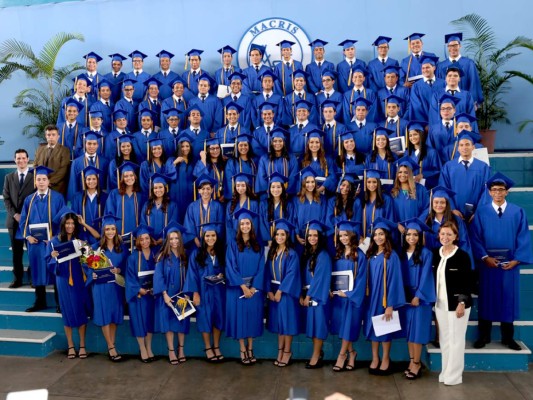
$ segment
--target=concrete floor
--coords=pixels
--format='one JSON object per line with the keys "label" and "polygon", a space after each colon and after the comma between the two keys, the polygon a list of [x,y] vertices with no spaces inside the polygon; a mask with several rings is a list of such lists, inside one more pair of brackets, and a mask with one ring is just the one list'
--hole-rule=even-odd
{"label": "concrete floor", "polygon": [[44,388],[49,389],[50,399],[58,400],[109,399],[178,400],[197,399],[221,400],[242,399],[288,399],[289,388],[294,385],[309,388],[309,399],[321,399],[334,392],[341,392],[355,399],[388,399],[474,400],[478,399],[491,400],[533,399],[533,372],[521,373],[464,373],[464,384],[453,387],[447,387],[437,382],[437,373],[425,372],[421,380],[407,381],[400,372],[387,377],[370,376],[367,372],[367,364],[358,363],[354,372],[333,373],[330,365],[318,370],[306,370],[302,361],[283,369],[274,367],[269,360],[265,360],[252,367],[243,367],[234,360],[229,360],[222,364],[214,365],[195,358],[182,365],[172,366],[164,359],[146,365],[133,358],[114,365],[104,355],[95,354],[84,360],[67,360],[64,353],[57,352],[44,359],[13,357],[0,357],[0,399],[5,399],[8,392]]}

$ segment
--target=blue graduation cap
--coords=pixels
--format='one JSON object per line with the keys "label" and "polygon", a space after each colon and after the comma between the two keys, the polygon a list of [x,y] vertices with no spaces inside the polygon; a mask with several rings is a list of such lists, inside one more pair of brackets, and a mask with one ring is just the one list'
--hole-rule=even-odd
{"label": "blue graduation cap", "polygon": [[394,131],[390,129],[383,127],[379,126],[375,128],[374,133],[375,137],[379,136],[383,136],[388,137],[392,134],[394,133]]}
{"label": "blue graduation cap", "polygon": [[83,138],[84,142],[89,141],[97,141],[103,138],[103,135],[97,132],[93,131],[87,131],[83,133]]}
{"label": "blue graduation cap", "polygon": [[247,143],[252,143],[253,139],[253,136],[250,134],[246,133],[242,133],[235,138],[235,142],[238,143],[246,142]]}
{"label": "blue graduation cap", "polygon": [[284,184],[288,183],[288,178],[280,173],[276,171],[274,172],[268,177],[269,185],[269,187],[271,183],[279,183]]}
{"label": "blue graduation cap", "polygon": [[166,238],[170,233],[175,232],[180,232],[183,236],[183,234],[188,233],[187,229],[182,225],[174,221],[172,221],[166,225],[163,229],[163,236],[162,234],[163,239],[167,239]]}
{"label": "blue graduation cap", "polygon": [[236,50],[230,46],[228,45],[226,45],[221,48],[217,50],[220,54],[228,53],[232,55],[236,53],[238,51]]}
{"label": "blue graduation cap", "polygon": [[271,140],[275,138],[280,138],[284,140],[289,136],[289,132],[288,132],[284,129],[280,127],[276,127],[271,131],[270,136]]}
{"label": "blue graduation cap", "polygon": [[172,88],[178,83],[180,83],[185,86],[187,86],[187,84],[178,74],[173,80],[168,83],[168,85]]}
{"label": "blue graduation cap", "polygon": [[320,106],[322,110],[323,109],[328,107],[332,107],[335,110],[337,110],[337,105],[338,107],[339,103],[340,102],[329,99],[327,99],[323,101]]}
{"label": "blue graduation cap", "polygon": [[401,106],[404,102],[404,99],[396,95],[392,94],[390,94],[390,95],[386,97],[385,102],[386,104],[390,103],[392,104],[396,104],[401,107]]}
{"label": "blue graduation cap", "polygon": [[100,62],[102,59],[103,58],[96,53],[94,52],[90,52],[83,56],[83,58],[87,60],[90,59],[94,59],[97,61],[95,62]]}
{"label": "blue graduation cap", "polygon": [[110,87],[111,89],[111,84],[108,80],[104,79],[100,80],[97,86],[98,86],[98,89],[101,89],[103,87]]}
{"label": "blue graduation cap", "polygon": [[326,235],[329,229],[328,226],[327,226],[321,222],[315,219],[312,219],[306,223],[306,237],[309,230],[316,230]]}
{"label": "blue graduation cap", "polygon": [[263,81],[261,80],[265,77],[271,77],[275,82],[277,79],[277,77],[272,70],[268,69],[270,70],[265,70],[258,76],[258,80],[259,80]]}
{"label": "blue graduation cap", "polygon": [[323,139],[325,132],[317,128],[315,128],[305,133],[306,140],[308,140],[312,138],[317,138],[321,140]]}
{"label": "blue graduation cap", "polygon": [[118,53],[114,53],[109,55],[108,55],[111,59],[113,61],[118,61],[122,62],[128,58]]}
{"label": "blue graduation cap", "polygon": [[176,117],[180,118],[180,115],[184,113],[180,110],[176,108],[172,107],[163,111],[163,113],[167,119],[170,117]]}
{"label": "blue graduation cap", "polygon": [[383,74],[385,75],[394,73],[399,76],[399,73],[401,68],[399,66],[395,65],[389,65],[382,69]]}
{"label": "blue graduation cap", "polygon": [[462,77],[464,76],[464,72],[462,68],[456,63],[455,64],[451,64],[446,70],[446,75],[450,72],[456,72],[458,73],[460,77]]}
{"label": "blue graduation cap", "polygon": [[155,85],[159,88],[161,85],[162,87],[162,82],[153,77],[151,77],[148,79],[143,83],[146,88],[149,88],[150,86]]}
{"label": "blue graduation cap", "polygon": [[286,48],[290,48],[296,43],[288,40],[282,40],[282,41],[276,44],[276,45],[280,47],[280,49]]}
{"label": "blue graduation cap", "polygon": [[116,138],[117,144],[117,151],[120,155],[120,145],[123,143],[133,143],[134,141],[134,136],[130,134],[121,134]]}
{"label": "blue graduation cap", "polygon": [[119,171],[121,176],[126,172],[132,172],[136,173],[137,169],[138,169],[138,165],[134,163],[129,161],[126,161],[122,163],[118,168]]}
{"label": "blue graduation cap", "polygon": [[419,58],[420,65],[429,64],[433,66],[436,66],[438,62],[439,58],[438,56],[424,54]]}
{"label": "blue graduation cap", "polygon": [[330,77],[331,79],[335,81],[337,77],[337,73],[335,71],[331,70],[327,70],[322,73],[322,78],[326,77]]}
{"label": "blue graduation cap", "polygon": [[312,167],[308,166],[299,171],[299,175],[300,181],[303,181],[309,177],[311,177],[316,178],[317,174],[315,170]]}
{"label": "blue graduation cap", "polygon": [[189,134],[186,132],[182,133],[180,133],[177,138],[178,145],[184,142],[192,143],[194,142],[194,138]]}
{"label": "blue graduation cap", "polygon": [[83,80],[84,81],[89,85],[91,84],[91,80],[89,79],[87,75],[83,74],[80,74],[74,78],[73,79],[75,85],[79,80]]}
{"label": "blue graduation cap", "polygon": [[139,111],[139,117],[150,117],[153,121],[156,116],[156,113],[148,108],[144,108]]}
{"label": "blue graduation cap", "polygon": [[426,126],[427,126],[427,122],[423,121],[411,120],[413,121],[409,121],[407,125],[407,130],[415,130],[424,131]]}
{"label": "blue graduation cap", "polygon": [[203,224],[197,225],[200,229],[201,235],[202,235],[209,231],[213,231],[217,233],[219,235],[223,227],[223,223],[221,222],[209,222]]}
{"label": "blue graduation cap", "polygon": [[127,117],[127,112],[126,112],[122,110],[117,110],[113,112],[112,117],[113,115],[113,120],[115,121],[119,119],[126,119]]}
{"label": "blue graduation cap", "polygon": [[250,185],[252,184],[254,177],[253,175],[247,173],[241,172],[238,173],[234,175],[233,174],[232,181],[233,179],[234,183],[243,182]]}
{"label": "blue graduation cap", "polygon": [[382,171],[375,169],[365,169],[364,171],[365,175],[365,179],[373,178],[378,180],[378,182],[380,181],[381,173]]}
{"label": "blue graduation cap", "polygon": [[338,46],[342,46],[344,51],[350,48],[355,47],[355,43],[357,43],[357,40],[349,39],[348,39],[339,43]]}
{"label": "blue graduation cap", "polygon": [[326,47],[324,46],[328,44],[329,43],[325,41],[320,39],[315,39],[315,40],[309,43],[309,47],[310,45],[312,49],[319,48],[321,48]]}
{"label": "blue graduation cap", "polygon": [[137,50],[135,50],[128,55],[131,59],[137,58],[140,58],[144,60],[147,56],[147,55]]}
{"label": "blue graduation cap", "polygon": [[143,223],[142,223],[137,226],[137,228],[132,232],[132,236],[136,238],[140,237],[142,235],[147,234],[152,237],[154,233],[154,229],[150,226],[147,225]]}
{"label": "blue graduation cap", "polygon": [[463,38],[463,34],[460,32],[456,33],[454,33],[446,34],[444,40],[445,38],[445,43],[448,44],[453,41],[458,41],[459,43],[461,42]]}
{"label": "blue graduation cap", "polygon": [[348,140],[350,139],[355,140],[354,135],[354,131],[347,131],[340,133],[338,136],[340,141]]}
{"label": "blue graduation cap", "polygon": [[210,75],[205,72],[203,72],[197,79],[198,82],[202,81],[206,81],[209,83],[210,87],[213,87],[216,83],[216,82]]}
{"label": "blue graduation cap", "polygon": [[68,99],[65,104],[65,107],[69,107],[72,106],[77,108],[79,113],[84,107],[84,105],[73,98],[72,97]]}
{"label": "blue graduation cap", "polygon": [[189,116],[190,115],[192,111],[198,111],[202,117],[204,116],[204,112],[201,109],[197,104],[190,106],[186,111],[187,116]]}
{"label": "blue graduation cap", "polygon": [[159,138],[151,138],[153,139],[149,139],[147,142],[150,148],[152,148],[156,146],[161,146],[163,145],[163,141]]}
{"label": "blue graduation cap", "polygon": [[478,120],[477,119],[477,118],[469,114],[465,113],[460,113],[455,116],[455,118],[457,123],[462,122],[470,123],[471,124]]}
{"label": "blue graduation cap", "polygon": [[84,176],[85,177],[94,175],[99,176],[103,171],[93,166],[90,166],[90,165],[86,167],[83,170],[78,173],[83,177]]}
{"label": "blue graduation cap", "polygon": [[304,78],[307,82],[307,80],[309,76],[305,71],[301,69],[296,69],[292,74],[293,79],[298,78]]}
{"label": "blue graduation cap", "polygon": [[220,141],[218,137],[211,137],[213,138],[209,138],[205,139],[204,143],[206,148],[212,145],[220,145]]}
{"label": "blue graduation cap", "polygon": [[408,41],[418,40],[425,36],[425,34],[423,33],[413,33],[402,39],[405,40],[410,40]]}
{"label": "blue graduation cap", "polygon": [[389,43],[392,39],[392,38],[384,36],[378,36],[378,38],[371,44],[374,46],[378,46],[384,44],[389,44]]}
{"label": "blue graduation cap", "polygon": [[113,226],[117,227],[118,223],[121,219],[111,214],[107,214],[95,220],[95,221],[99,221],[101,222],[102,232],[106,226]]}
{"label": "blue graduation cap", "polygon": [[[431,198],[443,198],[447,200],[449,202],[453,199],[456,193],[453,191],[443,186],[435,186],[431,191]],[[431,203],[430,206],[431,208]]]}
{"label": "blue graduation cap", "polygon": [[156,184],[162,184],[166,187],[169,183],[171,179],[166,175],[162,173],[158,172],[155,173],[150,176],[150,186],[152,187]]}
{"label": "blue graduation cap", "polygon": [[127,78],[122,81],[122,88],[126,87],[127,86],[134,86],[137,82],[138,81],[132,78]]}
{"label": "blue graduation cap", "polygon": [[377,229],[383,229],[389,231],[389,232],[397,228],[397,224],[385,218],[381,217],[377,217],[374,221],[373,226],[373,232]]}
{"label": "blue graduation cap", "polygon": [[471,141],[473,144],[478,143],[481,139],[481,135],[476,132],[472,131],[470,131],[462,130],[457,136],[457,141],[459,141],[463,139],[467,139]]}
{"label": "blue graduation cap", "polygon": [[266,111],[273,111],[275,112],[278,105],[267,101],[266,101],[260,105],[259,108],[261,112]]}
{"label": "blue graduation cap", "polygon": [[514,186],[515,182],[503,174],[499,172],[497,172],[491,177],[487,180],[486,184],[489,189],[493,186],[496,185],[503,185],[507,190]]}
{"label": "blue graduation cap", "polygon": [[228,76],[228,80],[231,82],[235,81],[233,80],[238,80],[242,82],[243,80],[247,78],[247,76],[237,71],[234,72]]}
{"label": "blue graduation cap", "polygon": [[413,229],[419,232],[429,232],[431,229],[423,222],[418,218],[412,218],[400,223],[405,227],[406,230]]}
{"label": "blue graduation cap", "polygon": [[455,106],[460,100],[460,99],[451,95],[447,93],[444,93],[439,99],[439,104],[452,104]]}
{"label": "blue graduation cap", "polygon": [[77,213],[73,211],[70,207],[64,206],[57,212],[57,213],[53,218],[53,223],[56,224],[60,224],[60,223],[63,218],[64,217],[69,214],[73,214],[76,216],[75,218],[77,221]]}
{"label": "blue graduation cap", "polygon": [[310,102],[304,99],[301,99],[295,103],[295,108],[296,110],[301,109],[307,109],[309,112],[313,104]]}
{"label": "blue graduation cap", "polygon": [[189,57],[195,56],[199,56],[205,51],[197,49],[196,49],[192,49],[185,54]]}
{"label": "blue graduation cap", "polygon": [[256,220],[258,219],[259,215],[251,210],[244,208],[240,208],[240,209],[233,213],[232,217],[237,220],[240,221],[244,219],[247,219],[251,221]]}
{"label": "blue graduation cap", "polygon": [[175,55],[170,52],[165,50],[161,50],[160,52],[156,54],[156,58],[157,57],[161,59],[162,58],[167,58],[172,59],[174,56]]}
{"label": "blue graduation cap", "polygon": [[405,154],[402,158],[398,159],[396,163],[398,169],[403,166],[409,168],[413,173],[415,175],[417,174],[419,170],[419,166],[410,156],[406,155]]}
{"label": "blue graduation cap", "polygon": [[203,185],[208,184],[212,186],[213,188],[217,183],[218,182],[206,174],[202,174],[194,181],[196,188],[200,189]]}
{"label": "blue graduation cap", "polygon": [[342,231],[347,231],[355,233],[358,235],[362,235],[362,226],[361,222],[356,221],[342,220],[343,221],[339,221],[336,225],[336,230],[337,232]]}
{"label": "blue graduation cap", "polygon": [[98,110],[94,110],[89,112],[90,118],[99,118],[103,119],[103,114],[102,112]]}
{"label": "blue graduation cap", "polygon": [[242,106],[237,103],[233,101],[229,101],[231,102],[228,102],[226,106],[225,105],[226,111],[233,110],[240,114],[244,109]]}
{"label": "blue graduation cap", "polygon": [[261,55],[264,55],[266,50],[266,46],[264,46],[254,43],[253,42],[250,46],[250,48],[249,53],[254,50],[260,51]]}
{"label": "blue graduation cap", "polygon": [[354,73],[361,73],[366,77],[368,74],[368,70],[361,64],[356,64],[352,66],[351,71],[352,75]]}
{"label": "blue graduation cap", "polygon": [[280,218],[271,222],[271,226],[273,231],[274,232],[279,229],[286,231],[290,235],[296,228],[291,222],[284,218]]}
{"label": "blue graduation cap", "polygon": [[356,174],[352,173],[343,173],[339,178],[337,185],[336,192],[340,194],[340,187],[343,181],[347,181],[348,182],[353,186],[356,182],[360,182],[359,178]]}
{"label": "blue graduation cap", "polygon": [[357,98],[351,102],[352,105],[356,107],[362,106],[366,108],[367,109],[369,109],[372,104],[373,103],[369,100],[363,97],[359,97]]}

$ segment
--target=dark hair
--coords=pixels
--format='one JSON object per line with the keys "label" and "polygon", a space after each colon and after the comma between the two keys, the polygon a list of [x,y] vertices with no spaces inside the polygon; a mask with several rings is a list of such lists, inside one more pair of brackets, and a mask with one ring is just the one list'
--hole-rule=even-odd
{"label": "dark hair", "polygon": [[[118,183],[118,193],[123,197],[126,193],[126,187],[127,187],[123,179],[123,174],[121,174],[120,179]],[[135,181],[133,185],[133,192],[140,192],[140,188],[139,179],[136,173],[134,171],[135,177]]]}
{"label": "dark hair", "polygon": [[346,201],[345,202],[342,195],[340,192],[336,193],[335,202],[335,206],[334,210],[335,216],[339,216],[345,211],[347,220],[352,220],[353,214],[353,208],[356,198],[356,187],[352,183],[345,179],[340,182],[346,181],[350,185],[350,189],[347,195]]}
{"label": "dark hair", "polygon": [[[117,153],[115,157],[116,165],[119,166],[124,162],[124,156],[120,150],[121,143],[118,144],[118,149]],[[133,163],[137,164],[137,156],[132,143],[130,143],[132,149],[129,160]]]}
{"label": "dark hair", "polygon": [[160,251],[156,258],[158,262],[166,258],[170,258],[171,254],[170,242],[169,238],[172,233],[177,233],[179,241],[178,252],[178,257],[183,265],[187,268],[188,261],[183,242],[183,238],[180,231],[173,231],[166,235],[166,236]]}
{"label": "dark hair", "polygon": [[[375,203],[375,208],[381,208],[385,203],[384,197],[382,189],[381,180],[378,178],[374,178],[378,180],[377,181],[376,198]],[[368,189],[366,189],[364,195],[364,200],[363,208],[366,208],[367,203],[370,201],[370,193]]]}
{"label": "dark hair", "polygon": [[[341,170],[342,168],[346,158],[346,151],[344,148],[344,141],[342,141],[340,148],[340,152],[336,157],[336,163]],[[365,155],[362,154],[357,151],[357,144],[355,140],[353,138],[355,145],[354,151],[355,155],[355,163],[358,164],[364,164],[364,163],[366,159]]]}
{"label": "dark hair", "polygon": [[[202,237],[201,246],[198,250],[195,258],[198,264],[202,267],[206,267],[206,262],[208,255],[207,245],[204,238],[205,238],[206,231],[204,231]],[[213,250],[215,255],[223,262],[225,256],[224,253],[224,243],[222,243],[222,240],[219,240],[220,235],[215,231],[217,238]]]}
{"label": "dark hair", "polygon": [[[116,234],[114,238],[113,239],[113,248],[116,253],[121,253],[123,249],[122,248],[122,244],[123,242],[118,230],[118,228],[114,225],[116,229]],[[106,242],[106,238],[104,233],[103,233],[102,232],[101,238],[99,243],[99,247],[102,248],[105,246]],[[102,226],[102,229],[105,233],[105,226]]]}
{"label": "dark hair", "polygon": [[20,149],[15,150],[14,155],[15,158],[16,156],[16,155],[20,153],[24,153],[28,159],[29,157],[29,156],[28,152],[24,149],[20,148]]}
{"label": "dark hair", "polygon": [[[248,149],[247,156],[251,163],[255,165],[254,161],[252,160],[255,158],[255,154],[252,147],[251,143],[247,142],[244,143],[248,143]],[[238,160],[241,156],[239,152],[238,151],[238,142],[236,145],[235,153],[233,158],[236,160]]]}
{"label": "dark hair", "polygon": [[[283,149],[282,147],[280,158],[284,158],[288,160],[289,160],[289,153],[287,147],[286,141],[287,140],[283,139]],[[272,161],[276,160],[275,150],[274,149],[272,143],[272,138],[269,145],[270,150],[268,156],[269,156],[269,160]]]}
{"label": "dark hair", "polygon": [[60,224],[60,233],[58,236],[58,238],[60,242],[66,242],[67,240],[67,233],[65,227],[67,220],[72,219],[74,222],[75,226],[74,230],[72,234],[72,238],[77,238],[79,235],[79,227],[80,227],[77,215],[74,213],[68,213],[62,217]]}
{"label": "dark hair", "polygon": [[[322,169],[322,170],[326,170],[328,167],[324,147],[321,141],[320,145],[321,144],[320,148],[317,153],[317,158]],[[311,150],[309,148],[309,141],[308,141],[304,152],[304,156],[302,162],[302,169],[308,166],[313,162],[313,158]]]}
{"label": "dark hair", "polygon": [[[148,203],[147,201],[147,206],[145,215],[149,216],[151,213],[152,208],[155,206],[155,201],[156,195],[155,197],[154,191],[153,184],[150,190],[150,197]],[[170,202],[170,199],[168,191],[165,185],[165,192],[163,196],[161,207],[161,211],[164,213],[167,213]]]}
{"label": "dark hair", "polygon": [[373,256],[377,255],[379,247],[374,240],[374,234],[377,229],[381,229],[384,232],[386,240],[384,244],[384,258],[389,259],[392,253],[392,241],[391,234],[387,229],[378,228],[372,232],[370,245],[366,255],[369,260]]}
{"label": "dark hair", "polygon": [[[353,261],[357,261],[358,257],[358,251],[359,239],[358,234],[347,230],[350,241],[350,252],[349,259]],[[345,247],[337,237],[337,242],[335,260],[343,259],[345,252]]]}
{"label": "dark hair", "polygon": [[[143,235],[140,235],[135,238],[135,248],[139,251],[143,250],[142,249],[140,242],[140,237]],[[155,241],[152,236],[148,235],[150,236],[150,247],[156,246],[155,245]]]}
{"label": "dark hair", "polygon": [[59,132],[59,130],[57,126],[53,124],[47,124],[45,128],[45,132],[50,131],[55,131]]}
{"label": "dark hair", "polygon": [[[423,232],[421,232],[417,231],[419,237],[415,247],[415,249],[412,256],[413,261],[415,265],[421,265],[422,261],[421,256],[422,250],[424,246],[423,243]],[[404,253],[406,253],[409,247],[409,245],[406,240],[408,229],[405,229],[405,230],[402,236],[403,242],[402,249]]]}
{"label": "dark hair", "polygon": [[[161,162],[162,165],[164,165],[167,160],[166,154],[165,153],[164,146],[161,145],[162,151],[162,153],[160,157],[159,158]],[[153,162],[152,157],[152,148],[150,145],[147,155],[147,161],[149,164]]]}
{"label": "dark hair", "polygon": [[454,245],[457,245],[459,242],[459,232],[457,224],[453,221],[447,221],[440,225],[438,232],[440,233],[440,231],[444,228],[448,228],[452,230],[452,231],[456,236],[455,240],[453,242]]}
{"label": "dark hair", "polygon": [[[446,201],[446,207],[443,214],[443,222],[452,221],[454,221],[453,214],[452,212],[450,203],[448,199],[444,198]],[[425,222],[427,225],[431,227],[436,217],[436,212],[434,211],[432,203],[435,198],[436,197],[432,197],[431,199],[430,208],[428,215]]]}
{"label": "dark hair", "polygon": [[[278,244],[273,237],[271,246],[268,253],[267,259],[269,260],[273,260],[276,256],[279,245]],[[291,237],[290,233],[284,230],[285,233],[287,238],[285,244],[286,250],[285,248],[285,253],[288,253],[289,249],[293,249],[294,245],[291,239]],[[275,236],[278,230],[282,230],[281,228],[277,228],[274,232],[274,236]]]}
{"label": "dark hair", "polygon": [[[385,136],[386,140],[386,144],[385,149],[386,154],[385,159],[390,163],[395,161],[394,155],[391,150],[390,147],[390,142],[388,136]],[[376,143],[376,139],[374,139],[374,147],[371,153],[371,162],[376,162],[376,158],[378,154],[378,149],[375,143]]]}
{"label": "dark hair", "polygon": [[407,153],[409,156],[413,155],[416,149],[409,139],[409,132],[412,131],[417,131],[420,137],[420,141],[419,146],[420,146],[418,159],[422,162],[425,158],[427,154],[427,135],[425,129],[423,130],[416,129],[412,129],[407,132]]}
{"label": "dark hair", "polygon": [[[273,199],[273,197],[270,193],[270,183],[268,189],[267,206],[267,211],[268,221],[273,221],[275,218],[274,211],[275,213],[275,207]],[[286,210],[287,213],[288,201],[288,197],[285,186],[283,183],[281,183],[282,191],[280,195],[280,202],[282,209]]]}
{"label": "dark hair", "polygon": [[[239,201],[239,196],[240,196],[234,188],[233,192],[229,210],[231,215],[234,212],[237,205]],[[249,200],[255,200],[257,197],[254,192],[251,186],[247,183],[246,184],[246,191],[245,193]]]}
{"label": "dark hair", "polygon": [[260,247],[257,239],[254,226],[253,221],[250,220],[252,228],[249,235],[249,241],[244,243],[244,241],[240,227],[240,221],[238,221],[236,240],[237,246],[240,252],[244,251],[244,247],[250,247],[256,253],[260,251]]}
{"label": "dark hair", "polygon": [[310,272],[314,272],[316,265],[317,258],[320,252],[326,249],[326,238],[321,231],[317,231],[318,233],[318,241],[315,249],[309,244],[308,239],[308,233],[306,236],[306,240],[305,247],[302,260],[304,265],[308,265]]}

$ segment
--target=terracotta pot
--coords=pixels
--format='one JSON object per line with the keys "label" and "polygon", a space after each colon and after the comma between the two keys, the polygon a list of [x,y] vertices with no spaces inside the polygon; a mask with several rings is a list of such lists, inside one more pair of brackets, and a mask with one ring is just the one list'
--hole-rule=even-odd
{"label": "terracotta pot", "polygon": [[486,147],[489,154],[494,153],[495,147],[495,142],[496,130],[480,130],[481,137],[481,143],[482,143],[484,147]]}

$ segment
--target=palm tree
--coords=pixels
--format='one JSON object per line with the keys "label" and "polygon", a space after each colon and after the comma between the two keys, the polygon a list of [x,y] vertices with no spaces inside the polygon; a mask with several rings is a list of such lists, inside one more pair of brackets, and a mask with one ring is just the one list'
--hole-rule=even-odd
{"label": "palm tree", "polygon": [[15,39],[9,39],[0,44],[0,83],[11,78],[16,71],[22,71],[32,83],[30,88],[23,89],[15,98],[13,108],[20,108],[20,115],[30,118],[31,122],[23,128],[23,134],[32,137],[44,138],[44,129],[47,124],[55,124],[62,99],[70,94],[71,86],[67,78],[74,72],[84,68],[80,63],[73,63],[63,67],[56,66],[57,57],[65,44],[73,40],[85,41],[82,34],[60,32],[47,41],[37,56],[29,44]]}

